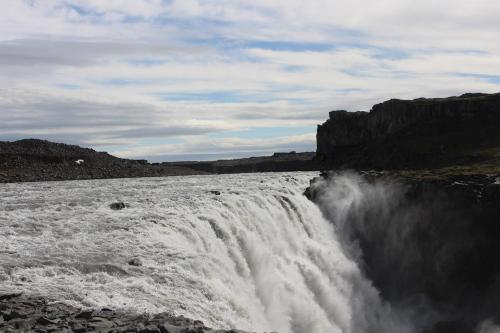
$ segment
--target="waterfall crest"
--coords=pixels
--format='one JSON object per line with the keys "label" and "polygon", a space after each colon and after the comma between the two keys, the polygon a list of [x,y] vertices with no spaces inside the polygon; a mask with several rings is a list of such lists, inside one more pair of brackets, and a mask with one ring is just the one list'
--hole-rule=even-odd
{"label": "waterfall crest", "polygon": [[[113,180],[5,185],[0,203],[0,235],[1,253],[0,288],[41,294],[85,306],[106,306],[152,312],[171,311],[204,321],[208,326],[225,328],[230,327],[255,331],[277,331],[282,333],[365,332],[411,332],[410,328],[381,300],[377,291],[363,275],[357,263],[345,248],[335,225],[325,219],[318,207],[301,195],[313,173],[290,173],[184,177],[156,179]],[[124,200],[130,207],[119,211],[109,210],[108,203],[116,199]],[[138,258],[142,266],[131,266],[126,263],[132,258]]]}

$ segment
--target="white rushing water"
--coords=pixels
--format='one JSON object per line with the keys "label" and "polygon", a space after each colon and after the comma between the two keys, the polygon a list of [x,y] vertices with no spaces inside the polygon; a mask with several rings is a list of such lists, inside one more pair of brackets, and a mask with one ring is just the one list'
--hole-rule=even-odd
{"label": "white rushing water", "polygon": [[[168,311],[204,321],[206,325],[218,328],[232,327],[260,332],[274,330],[282,333],[325,332],[406,332],[406,328],[379,298],[378,293],[362,275],[357,264],[344,253],[333,225],[323,218],[318,208],[301,194],[315,173],[282,173],[278,174],[256,174],[30,183],[0,185],[0,291],[15,290],[44,295],[80,306],[104,306],[150,312]],[[109,204],[120,200],[131,206],[117,211],[109,209]],[[141,266],[128,265],[129,260],[137,258],[142,262]],[[211,190],[221,191],[220,195],[213,194]]]}

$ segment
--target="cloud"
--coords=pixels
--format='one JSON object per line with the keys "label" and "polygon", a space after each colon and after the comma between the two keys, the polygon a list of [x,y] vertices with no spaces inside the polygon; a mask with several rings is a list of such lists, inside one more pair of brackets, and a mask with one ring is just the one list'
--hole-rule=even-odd
{"label": "cloud", "polygon": [[232,138],[219,138],[215,139],[197,138],[192,138],[183,143],[165,144],[132,147],[126,150],[111,152],[117,156],[127,158],[147,158],[153,161],[164,160],[173,160],[171,156],[179,157],[184,155],[189,156],[197,155],[200,156],[207,155],[213,158],[220,154],[225,157],[237,157],[261,155],[270,155],[275,152],[296,150],[301,151],[310,151],[315,149],[315,133],[273,138],[273,140],[256,138],[254,139]]}
{"label": "cloud", "polygon": [[144,55],[153,56],[158,56],[168,54],[176,49],[171,47],[154,45],[138,42],[130,42],[126,43],[114,42],[79,41],[57,40],[29,40],[24,39],[11,41],[0,43],[0,65],[3,66],[75,66],[84,66],[98,63],[103,60],[118,56],[125,57],[131,57]]}
{"label": "cloud", "polygon": [[64,96],[55,96],[48,93],[13,89],[2,89],[0,93],[0,125],[1,139],[8,140],[32,137],[68,141],[85,145],[92,145],[131,144],[138,138],[170,137],[181,135],[198,135],[227,130],[224,126],[208,122],[198,122],[190,120],[184,122],[177,119],[172,119],[171,113],[154,105],[129,101],[114,101],[98,96],[93,96],[88,100],[73,96],[68,94]]}
{"label": "cloud", "polygon": [[[375,103],[386,99],[449,96],[471,91],[496,92],[500,90],[500,48],[498,40],[500,4],[485,0],[471,2],[390,0],[379,2],[364,0],[318,0],[306,2],[299,0],[168,0],[131,0],[121,1],[73,0],[7,1],[0,16],[0,125],[3,140],[34,136],[143,154],[142,142],[154,138],[166,144],[174,137],[179,143],[164,146],[168,154],[189,154],[195,147],[198,154],[237,154],[250,151],[238,133],[249,128],[288,127],[297,130],[308,126],[314,135],[315,125],[323,121],[331,109],[367,110]],[[277,134],[273,141],[301,145],[292,132],[288,139]],[[235,136],[214,142],[212,135],[227,131]],[[258,143],[254,141],[256,152],[268,151]],[[165,152],[150,151],[155,157]],[[223,147],[233,144],[229,150]]]}

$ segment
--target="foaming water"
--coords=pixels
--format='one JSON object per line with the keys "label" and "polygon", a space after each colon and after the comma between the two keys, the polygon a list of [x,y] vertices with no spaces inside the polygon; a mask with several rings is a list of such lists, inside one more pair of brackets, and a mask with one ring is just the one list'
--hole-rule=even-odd
{"label": "foaming water", "polygon": [[[363,275],[358,266],[344,251],[333,224],[325,220],[317,207],[302,195],[314,173],[289,173],[285,174],[258,174],[61,182],[1,185],[0,194],[0,289],[41,294],[82,306],[104,306],[150,312],[168,311],[204,321],[206,325],[221,328],[234,327],[251,331],[306,332],[408,332],[412,331],[380,299],[377,291]],[[126,202],[131,207],[118,211],[110,210],[109,204],[118,200]],[[134,258],[139,258],[143,266],[132,266],[127,263]],[[220,191],[221,195],[212,194],[212,190]]]}

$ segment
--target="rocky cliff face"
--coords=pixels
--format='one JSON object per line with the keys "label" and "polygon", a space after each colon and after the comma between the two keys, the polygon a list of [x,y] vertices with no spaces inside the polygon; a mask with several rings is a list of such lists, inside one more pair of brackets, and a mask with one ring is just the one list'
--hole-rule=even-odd
{"label": "rocky cliff face", "polygon": [[396,307],[411,315],[419,332],[473,332],[483,321],[500,319],[500,198],[500,176],[475,175],[438,178],[420,178],[396,176],[386,173],[368,173],[361,175],[351,173],[333,172],[316,179],[306,193],[319,205],[327,218],[335,224],[352,255],[359,257],[365,272],[386,300]]}
{"label": "rocky cliff face", "polygon": [[370,112],[332,111],[328,120],[317,128],[317,157],[324,169],[354,168],[360,170],[386,170],[382,172],[371,171],[361,176],[356,174],[328,173],[314,182],[305,193],[320,206],[323,212],[338,228],[345,238],[354,255],[359,256],[366,274],[380,291],[383,297],[396,307],[410,312],[420,332],[475,332],[482,322],[487,320],[500,321],[500,248],[498,240],[500,233],[500,94],[466,94],[461,96],[435,99],[391,100],[375,105]]}
{"label": "rocky cliff face", "polygon": [[437,166],[460,162],[460,158],[467,159],[474,158],[464,153],[473,149],[495,147],[500,146],[500,94],[465,94],[458,97],[432,99],[398,100],[394,99],[375,105],[370,112],[331,111],[329,120],[317,127],[317,157],[326,166],[343,166],[393,169],[420,166],[424,167]]}

